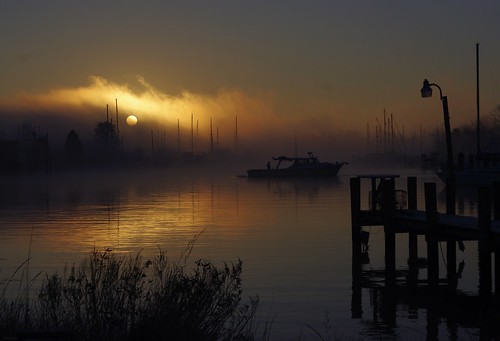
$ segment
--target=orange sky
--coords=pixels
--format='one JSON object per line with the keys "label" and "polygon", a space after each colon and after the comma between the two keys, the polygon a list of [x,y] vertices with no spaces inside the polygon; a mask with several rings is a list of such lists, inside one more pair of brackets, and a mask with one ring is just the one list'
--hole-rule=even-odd
{"label": "orange sky", "polygon": [[[0,78],[0,115],[4,116],[0,132],[4,137],[27,121],[49,132],[57,131],[63,136],[68,129],[79,127],[79,135],[91,137],[96,122],[105,119],[107,103],[112,113],[117,98],[123,132],[132,148],[152,130],[168,129],[173,141],[178,119],[183,132],[189,132],[191,113],[199,126],[199,136],[209,139],[211,117],[213,122],[213,135],[218,128],[220,144],[229,149],[234,142],[235,118],[238,117],[238,133],[249,145],[261,143],[278,148],[278,140],[291,147],[294,136],[313,149],[316,142],[342,149],[340,137],[359,135],[356,140],[365,139],[368,124],[374,137],[375,124],[383,122],[383,111],[393,115],[399,128],[409,135],[423,127],[428,133],[443,125],[440,98],[422,100],[418,94],[424,78],[439,84],[449,100],[452,127],[472,122],[476,117],[475,78],[475,43],[481,43],[481,61],[482,115],[488,116],[497,104],[497,86],[500,79],[500,50],[495,32],[500,13],[500,5],[495,2],[446,1],[440,4],[427,0],[416,4],[363,1],[348,4],[291,2],[246,3],[223,1],[208,4],[193,2],[150,2],[142,4],[133,1],[76,3],[27,1],[0,3],[0,43],[2,47]],[[140,122],[134,127],[125,127],[126,114],[135,114]]]}

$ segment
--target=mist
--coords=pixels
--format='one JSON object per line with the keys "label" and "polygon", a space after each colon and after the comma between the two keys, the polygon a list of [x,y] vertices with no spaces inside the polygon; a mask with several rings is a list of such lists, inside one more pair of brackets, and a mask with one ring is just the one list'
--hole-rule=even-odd
{"label": "mist", "polygon": [[[357,131],[344,128],[341,123],[335,122],[330,103],[322,106],[317,102],[305,115],[302,108],[284,114],[279,112],[276,98],[272,92],[247,93],[239,89],[220,89],[215,93],[207,94],[184,91],[177,95],[169,95],[155,88],[142,77],[137,76],[133,83],[120,84],[98,76],[90,76],[86,86],[67,88],[61,88],[39,93],[20,93],[0,101],[0,114],[2,118],[0,138],[14,139],[22,125],[29,124],[39,130],[41,134],[48,134],[51,148],[55,150],[62,148],[69,131],[75,130],[85,146],[92,143],[97,123],[108,120],[118,125],[124,150],[150,150],[153,141],[160,141],[163,146],[170,150],[192,151],[196,153],[207,152],[214,144],[218,149],[262,155],[263,159],[275,155],[305,154],[310,150],[323,158],[347,158],[362,151],[366,144],[365,138]],[[126,117],[132,114],[138,118],[136,126],[127,126]]]}

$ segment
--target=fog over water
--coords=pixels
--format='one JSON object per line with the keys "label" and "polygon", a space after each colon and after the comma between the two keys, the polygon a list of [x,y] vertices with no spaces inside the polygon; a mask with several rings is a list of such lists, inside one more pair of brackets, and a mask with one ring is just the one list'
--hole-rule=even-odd
{"label": "fog over water", "polygon": [[[119,84],[94,75],[85,86],[70,88],[61,88],[39,93],[20,93],[0,102],[0,114],[2,118],[0,129],[0,138],[13,139],[19,136],[19,129],[24,125],[29,124],[37,129],[43,135],[48,134],[51,148],[56,151],[62,149],[70,129],[75,130],[85,147],[94,142],[96,124],[107,120],[114,124],[118,121],[120,140],[125,151],[139,150],[150,151],[152,138],[168,150],[201,153],[215,148],[233,152],[262,154],[266,159],[272,155],[304,155],[311,150],[324,159],[348,159],[355,155],[376,151],[376,140],[382,137],[376,135],[376,128],[384,118],[384,111],[373,113],[371,127],[366,121],[354,125],[347,119],[342,119],[342,110],[323,103],[306,100],[290,112],[278,112],[273,92],[249,93],[236,89],[222,89],[214,93],[199,94],[186,91],[176,95],[169,95],[156,89],[140,76],[127,83]],[[432,144],[433,139],[427,130],[422,138],[422,129],[406,127],[406,154],[418,154],[419,150]],[[397,130],[393,135],[403,137],[403,123],[396,120]],[[137,116],[138,123],[133,126],[127,125],[126,118],[130,115]]]}
{"label": "fog over water", "polygon": [[[454,153],[458,164],[474,163],[470,153],[498,153],[500,137],[498,95],[500,75],[500,47],[498,43],[499,1],[320,1],[104,1],[0,1],[0,276],[0,288],[28,257],[31,275],[56,270],[80,260],[92,249],[111,249],[119,255],[140,252],[147,258],[161,247],[177,258],[189,241],[199,234],[192,258],[207,257],[219,263],[242,258],[245,295],[260,295],[265,319],[276,314],[272,339],[314,339],[325,330],[325,322],[331,321],[330,339],[410,340],[429,339],[475,339],[480,337],[477,306],[477,248],[470,242],[456,260],[464,267],[456,292],[457,301],[442,302],[448,295],[383,287],[384,233],[381,227],[369,227],[370,247],[363,264],[352,264],[351,253],[350,178],[363,173],[397,174],[396,186],[405,189],[407,176],[418,176],[418,206],[424,207],[423,183],[437,182],[439,209],[444,211],[444,186],[435,173],[447,156],[441,94],[448,100]],[[348,161],[336,177],[327,179],[255,181],[246,177],[246,169],[263,168],[277,156],[306,156],[310,151],[322,161]],[[457,214],[477,214],[477,191],[457,190]],[[408,243],[404,236],[397,236],[397,280],[405,281]],[[437,86],[432,98],[422,99],[420,90],[425,79]],[[476,141],[476,116],[480,113],[482,141]],[[361,196],[366,205],[371,188],[363,184]],[[425,241],[419,241],[419,255],[426,255]],[[130,114],[138,120],[133,126],[126,123]],[[418,275],[425,279],[427,271],[424,263]]]}
{"label": "fog over water", "polygon": [[[146,259],[160,248],[166,248],[170,257],[176,260],[189,241],[199,234],[191,259],[208,258],[218,264],[243,259],[243,296],[260,295],[262,320],[275,315],[272,330],[272,339],[314,338],[316,334],[309,327],[324,332],[326,318],[332,323],[328,335],[366,339],[419,339],[426,336],[427,308],[404,300],[394,305],[383,289],[365,288],[361,294],[362,318],[353,317],[353,303],[349,187],[349,179],[357,174],[387,172],[384,166],[362,167],[352,163],[344,167],[336,178],[314,179],[253,180],[239,175],[245,172],[241,167],[199,168],[168,168],[125,170],[113,169],[10,175],[1,177],[0,206],[2,239],[0,243],[0,278],[4,280],[30,255],[30,273],[60,271],[65,263],[79,262],[91,249],[111,249],[118,254],[133,254],[140,251]],[[380,227],[371,227],[370,235],[369,263],[362,266],[367,275],[379,284],[384,264],[383,231]],[[477,253],[474,243],[466,243],[466,251],[458,255],[458,262],[465,261],[465,267],[457,289],[471,295],[477,294]],[[397,188],[404,188],[407,176],[418,176],[418,206],[423,208],[423,183],[430,180],[437,183],[439,193],[439,210],[444,210],[443,185],[431,171],[409,168],[391,168],[392,172],[402,175],[396,182]],[[472,193],[458,191],[458,214],[475,215],[476,196]],[[458,325],[450,331],[443,319],[438,325],[438,335],[445,339],[455,332],[462,337],[478,334],[477,328]],[[407,269],[407,241],[403,235],[397,238],[397,270]],[[369,183],[362,186],[363,206],[368,203]],[[425,244],[422,240],[419,244],[419,255],[425,256]],[[419,274],[424,279],[427,271],[423,268]],[[395,316],[395,325],[391,321],[390,316]]]}

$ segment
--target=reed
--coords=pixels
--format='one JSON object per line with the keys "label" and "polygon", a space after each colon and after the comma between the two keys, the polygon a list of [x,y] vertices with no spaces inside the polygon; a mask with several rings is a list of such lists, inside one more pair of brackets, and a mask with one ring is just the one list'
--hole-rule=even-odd
{"label": "reed", "polygon": [[212,340],[253,340],[257,338],[255,316],[259,297],[250,297],[247,302],[243,303],[241,285],[242,261],[217,266],[208,260],[200,259],[188,267],[188,259],[193,246],[193,241],[178,260],[171,260],[161,248],[152,259],[144,259],[140,253],[134,256],[118,256],[110,250],[100,251],[94,250],[78,265],[65,266],[62,273],[46,274],[37,295],[30,300],[9,299],[4,290],[0,298],[0,338],[14,336],[24,330],[43,331],[70,331],[74,337],[80,340],[145,340],[181,339]]}

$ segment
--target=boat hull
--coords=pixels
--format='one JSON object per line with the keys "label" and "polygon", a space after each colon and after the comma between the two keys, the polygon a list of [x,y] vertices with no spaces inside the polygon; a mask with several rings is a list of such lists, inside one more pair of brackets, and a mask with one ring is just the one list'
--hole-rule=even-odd
{"label": "boat hull", "polygon": [[255,178],[264,178],[287,177],[332,177],[336,176],[343,165],[343,163],[336,164],[330,164],[318,167],[304,168],[297,168],[269,169],[251,169],[247,170],[248,177]]}
{"label": "boat hull", "polygon": [[[469,169],[471,170],[457,171],[455,174],[455,181],[457,186],[487,186],[500,181],[500,169]],[[446,183],[446,180],[448,176],[448,172],[437,172],[437,174],[442,181]]]}

